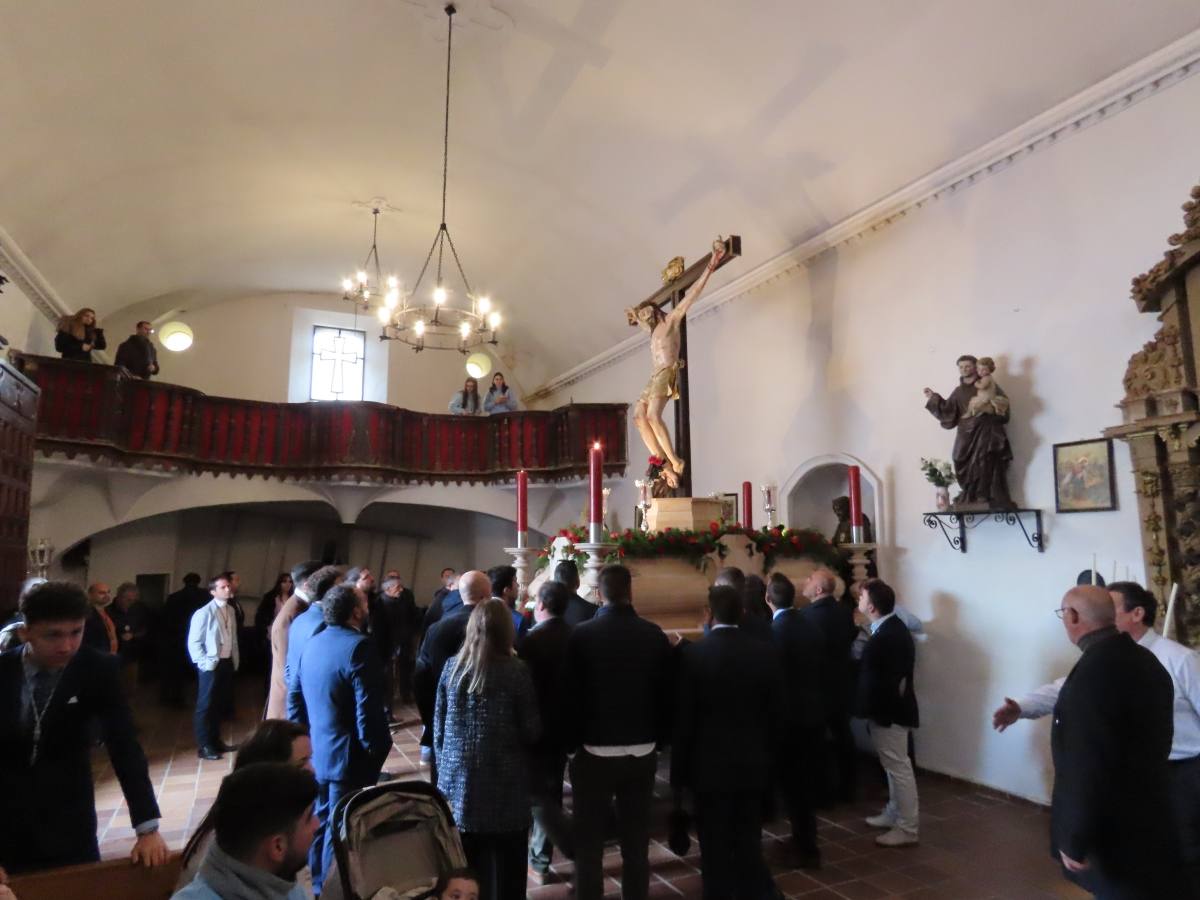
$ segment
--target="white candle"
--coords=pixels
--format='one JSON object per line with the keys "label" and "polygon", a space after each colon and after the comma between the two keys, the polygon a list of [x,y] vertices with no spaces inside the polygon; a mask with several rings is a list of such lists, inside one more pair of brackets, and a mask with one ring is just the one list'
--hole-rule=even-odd
{"label": "white candle", "polygon": [[1091,569],[1091,584],[1096,586],[1097,582],[1097,556],[1094,552],[1093,557],[1093,563]]}
{"label": "white candle", "polygon": [[1110,583],[1114,583],[1118,580],[1117,567],[1117,563],[1114,559],[1112,573],[1112,577]]}
{"label": "white candle", "polygon": [[1173,631],[1174,617],[1174,609],[1178,588],[1178,584],[1174,583],[1168,600],[1163,628],[1163,636],[1170,638]]}

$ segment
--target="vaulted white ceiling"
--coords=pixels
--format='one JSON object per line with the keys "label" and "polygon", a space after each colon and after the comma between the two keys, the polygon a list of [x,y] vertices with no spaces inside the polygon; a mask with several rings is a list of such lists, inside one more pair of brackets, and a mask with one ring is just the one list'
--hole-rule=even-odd
{"label": "vaulted white ceiling", "polygon": [[[1200,26],[1200,4],[1186,0],[1011,0],[1005,4],[960,0],[758,0],[724,4],[679,0],[461,0],[455,42],[448,221],[474,286],[491,292],[507,313],[507,336],[529,386],[602,350],[630,334],[620,309],[650,293],[670,256],[697,257],[717,232],[743,234],[745,259],[721,274],[742,272]],[[213,0],[204,4],[122,0],[34,3],[0,0],[0,222],[71,306],[92,305],[104,316],[134,304],[143,315],[258,290],[335,291],[367,249],[371,216],[358,203],[380,195],[398,209],[380,222],[384,264],[412,282],[434,235],[439,217],[445,21],[439,0]]]}

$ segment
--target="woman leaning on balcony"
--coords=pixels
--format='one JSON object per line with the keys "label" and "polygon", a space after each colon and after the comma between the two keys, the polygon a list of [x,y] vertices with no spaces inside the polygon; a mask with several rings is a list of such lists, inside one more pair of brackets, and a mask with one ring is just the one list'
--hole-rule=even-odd
{"label": "woman leaning on balcony", "polygon": [[106,349],[107,345],[103,330],[96,325],[96,313],[90,308],[84,308],[72,316],[64,316],[59,319],[55,341],[55,348],[64,359],[91,363],[91,351]]}
{"label": "woman leaning on balcony", "polygon": [[473,378],[467,378],[461,391],[455,393],[449,404],[449,412],[454,415],[476,416],[481,414],[481,403],[477,380]]}

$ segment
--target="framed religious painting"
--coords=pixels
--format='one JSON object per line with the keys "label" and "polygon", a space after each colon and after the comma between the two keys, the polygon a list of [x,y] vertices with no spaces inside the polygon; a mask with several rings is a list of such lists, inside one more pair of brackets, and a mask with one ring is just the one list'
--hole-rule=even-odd
{"label": "framed religious painting", "polygon": [[1069,513],[1113,510],[1117,509],[1113,457],[1112,439],[1090,439],[1053,445],[1056,509],[1060,513]]}

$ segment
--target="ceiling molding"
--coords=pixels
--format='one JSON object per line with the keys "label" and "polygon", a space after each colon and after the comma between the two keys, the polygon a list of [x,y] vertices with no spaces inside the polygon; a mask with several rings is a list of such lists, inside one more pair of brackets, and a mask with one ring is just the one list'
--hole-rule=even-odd
{"label": "ceiling molding", "polygon": [[[697,320],[776,281],[794,274],[825,252],[865,238],[938,200],[958,193],[1003,170],[1032,153],[1039,152],[1088,127],[1108,119],[1200,71],[1200,28],[1086,89],[988,143],[884,197],[793,248],[765,262],[697,301],[688,319]],[[525,398],[531,402],[548,397],[621,361],[648,343],[648,336],[641,332],[546,382]]]}
{"label": "ceiling molding", "polygon": [[69,308],[8,232],[0,226],[0,268],[43,315],[53,323],[57,323],[60,317],[72,313]]}

